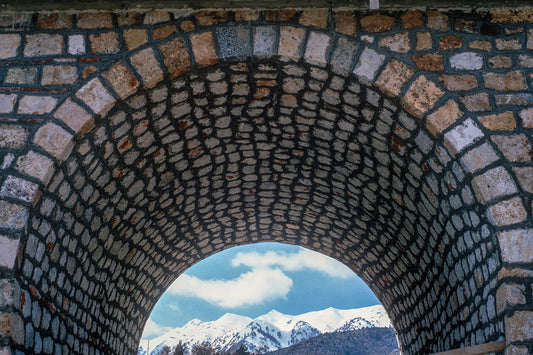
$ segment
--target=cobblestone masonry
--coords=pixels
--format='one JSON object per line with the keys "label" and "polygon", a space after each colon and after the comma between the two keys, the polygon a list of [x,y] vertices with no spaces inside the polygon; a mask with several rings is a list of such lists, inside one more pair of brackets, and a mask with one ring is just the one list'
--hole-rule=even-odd
{"label": "cobblestone masonry", "polygon": [[348,265],[369,284],[391,316],[403,353],[428,353],[505,339],[508,355],[533,353],[533,147],[533,99],[531,88],[533,69],[533,10],[441,11],[432,9],[371,12],[343,10],[249,10],[192,12],[16,14],[0,16],[0,338],[1,354],[133,354],[153,305],[172,281],[192,264],[230,246],[266,241],[296,244],[327,254]]}

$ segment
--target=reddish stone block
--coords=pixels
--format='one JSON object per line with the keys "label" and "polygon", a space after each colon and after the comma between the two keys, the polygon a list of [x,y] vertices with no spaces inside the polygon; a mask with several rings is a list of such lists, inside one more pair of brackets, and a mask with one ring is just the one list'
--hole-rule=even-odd
{"label": "reddish stone block", "polygon": [[313,26],[315,27],[326,28],[328,23],[328,9],[307,9],[303,10],[300,16],[299,23],[303,25]]}
{"label": "reddish stone block", "polygon": [[91,48],[93,53],[102,54],[108,54],[117,53],[119,50],[118,35],[114,32],[105,32],[107,33],[93,34],[89,36],[91,44]]}
{"label": "reddish stone block", "polygon": [[363,17],[360,22],[363,30],[367,32],[383,32],[391,30],[395,24],[395,18],[391,16],[379,14],[376,14]]}
{"label": "reddish stone block", "polygon": [[123,35],[124,40],[128,49],[128,50],[132,50],[141,46],[146,43],[147,43],[148,38],[146,29],[126,29],[128,30],[124,30]]}
{"label": "reddish stone block", "polygon": [[180,22],[180,30],[182,30],[184,32],[189,32],[194,31],[196,27],[193,21],[187,20]]}
{"label": "reddish stone block", "polygon": [[399,95],[403,86],[414,74],[414,71],[405,64],[394,60],[387,65],[376,82],[376,85],[380,88],[382,92],[389,96],[394,97]]}
{"label": "reddish stone block", "polygon": [[173,78],[182,74],[190,69],[191,65],[189,54],[185,46],[184,42],[182,38],[176,38],[160,46],[160,49],[163,56],[165,66],[166,66],[170,77]]}
{"label": "reddish stone block", "polygon": [[226,11],[201,11],[197,13],[196,12],[195,17],[199,26],[209,26],[217,23],[226,22],[228,17],[228,12]]}
{"label": "reddish stone block", "polygon": [[355,36],[357,31],[357,24],[354,13],[349,11],[340,11],[336,12],[333,12],[334,29],[336,32],[350,36]]}
{"label": "reddish stone block", "polygon": [[212,32],[206,32],[202,33],[196,34],[190,37],[194,58],[197,64],[204,66],[211,65],[217,63],[218,61]]}
{"label": "reddish stone block", "polygon": [[110,12],[99,12],[97,13],[82,13],[78,14],[77,27],[82,28],[90,29],[101,28],[113,28],[112,15]]}
{"label": "reddish stone block", "polygon": [[462,46],[462,41],[461,37],[454,35],[450,35],[443,37],[439,38],[438,44],[438,48],[442,51],[446,51],[447,50],[461,48]]}
{"label": "reddish stone block", "polygon": [[416,50],[421,51],[431,49],[433,46],[433,41],[430,33],[428,32],[417,32],[416,35]]}
{"label": "reddish stone block", "polygon": [[456,75],[443,74],[438,78],[441,83],[449,90],[454,91],[464,91],[473,89],[478,87],[478,83],[476,77],[470,74]]}
{"label": "reddish stone block", "polygon": [[402,106],[410,113],[416,117],[421,118],[428,110],[432,108],[435,104],[442,96],[445,93],[437,87],[433,82],[428,80],[425,76],[420,75],[413,83],[401,101]]}
{"label": "reddish stone block", "polygon": [[407,10],[401,17],[401,27],[404,28],[411,28],[422,27],[423,25],[423,15],[422,11],[418,10]]}
{"label": "reddish stone block", "polygon": [[152,48],[147,48],[130,57],[130,59],[133,66],[142,79],[142,83],[145,87],[150,88],[154,87],[158,83],[162,81],[163,77],[163,73],[161,69],[159,61],[157,60],[155,56]]}
{"label": "reddish stone block", "polygon": [[483,74],[486,89],[492,89],[502,91],[515,91],[526,90],[528,87],[525,77],[523,73],[519,71],[514,71],[503,74],[495,73],[487,73]]}
{"label": "reddish stone block", "polygon": [[247,10],[236,10],[235,13],[235,20],[239,22],[244,21],[253,21],[258,19],[259,17],[259,11],[257,10],[249,10],[245,9]]}
{"label": "reddish stone block", "polygon": [[488,129],[493,131],[506,130],[513,130],[516,126],[516,120],[512,111],[509,111],[499,114],[483,116],[479,117],[479,121]]}
{"label": "reddish stone block", "polygon": [[277,22],[285,22],[290,20],[294,18],[297,13],[296,10],[292,9],[285,9],[283,10],[265,10],[265,17],[266,21]]}
{"label": "reddish stone block", "polygon": [[175,25],[167,25],[161,27],[155,28],[152,32],[152,37],[155,41],[156,40],[170,36],[172,34],[177,32],[177,29]]}
{"label": "reddish stone block", "polygon": [[134,93],[139,85],[138,81],[128,68],[119,62],[115,65],[103,75],[106,79],[111,85],[116,93],[123,99],[129,96]]}
{"label": "reddish stone block", "polygon": [[49,29],[59,29],[68,28],[72,27],[72,15],[64,12],[59,13],[45,14],[38,14],[37,19],[37,25],[42,28]]}
{"label": "reddish stone block", "polygon": [[522,134],[516,134],[514,135],[493,135],[491,138],[496,144],[500,150],[504,154],[505,158],[512,162],[518,162],[531,163],[533,156],[533,151],[531,143],[526,135]]}
{"label": "reddish stone block", "polygon": [[440,71],[444,69],[443,58],[441,54],[429,53],[422,55],[416,56],[412,56],[413,60],[418,67],[423,70],[434,71]]}
{"label": "reddish stone block", "polygon": [[427,27],[434,30],[441,31],[447,31],[449,28],[449,23],[448,16],[441,12],[436,10],[428,10],[426,16],[427,14]]}

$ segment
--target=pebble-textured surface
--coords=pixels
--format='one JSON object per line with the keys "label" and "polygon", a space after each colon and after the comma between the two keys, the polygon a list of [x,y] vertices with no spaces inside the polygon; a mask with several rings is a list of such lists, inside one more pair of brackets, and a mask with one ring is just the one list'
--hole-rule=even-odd
{"label": "pebble-textured surface", "polygon": [[526,10],[507,12],[498,10],[476,13],[429,11],[368,12],[287,9],[258,11],[202,11],[185,15],[163,11],[144,13],[95,13],[19,16],[0,28],[0,282],[0,347],[14,354],[135,353],[144,324],[159,296],[178,275],[194,263],[228,247],[265,240],[301,245],[331,256],[349,266],[367,282],[388,310],[404,353],[428,353],[505,339],[510,351],[533,351],[533,342],[527,337],[533,308],[531,257],[533,181],[533,97],[530,92],[533,58],[528,51],[533,34]]}

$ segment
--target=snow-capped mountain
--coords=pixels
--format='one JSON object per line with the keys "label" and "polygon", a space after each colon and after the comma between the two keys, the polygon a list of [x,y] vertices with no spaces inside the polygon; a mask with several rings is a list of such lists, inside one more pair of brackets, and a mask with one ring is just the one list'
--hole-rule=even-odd
{"label": "snow-capped mountain", "polygon": [[392,327],[384,308],[380,305],[357,309],[345,310],[330,308],[321,311],[311,312],[294,316],[281,313],[275,310],[254,319],[229,313],[215,321],[205,322],[196,319],[157,338],[150,340],[149,345],[147,340],[141,340],[138,355],[147,355],[148,345],[150,351],[149,355],[158,355],[164,346],[175,347],[181,340],[188,352],[194,345],[208,343],[212,347],[221,351],[232,352],[237,350],[243,343],[250,352],[264,351],[271,351],[291,346],[313,337],[326,333],[345,331],[371,327]]}

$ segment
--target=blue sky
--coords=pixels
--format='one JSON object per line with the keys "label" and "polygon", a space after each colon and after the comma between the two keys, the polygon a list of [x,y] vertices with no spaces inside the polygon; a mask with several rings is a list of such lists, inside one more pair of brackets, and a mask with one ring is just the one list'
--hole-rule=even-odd
{"label": "blue sky", "polygon": [[379,302],[368,286],[347,267],[333,259],[301,247],[276,243],[261,243],[232,248],[216,254],[196,264],[179,277],[163,295],[155,307],[144,330],[143,339],[152,339],[195,318],[204,321],[216,320],[226,313],[233,313],[254,318],[275,309],[280,312],[293,315],[320,310],[330,307],[341,309],[359,308],[379,304]]}

